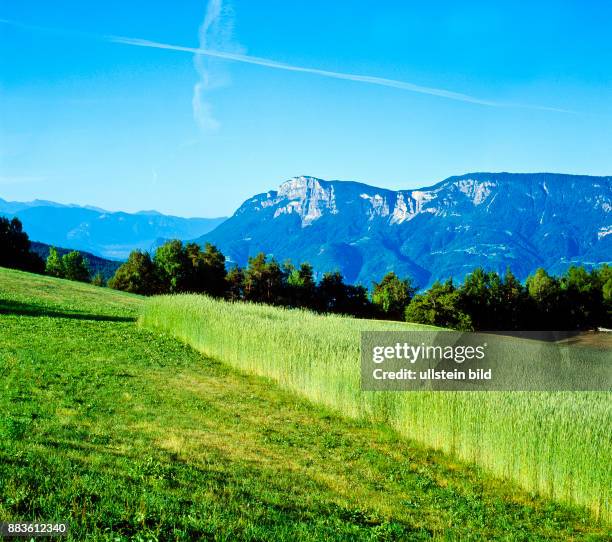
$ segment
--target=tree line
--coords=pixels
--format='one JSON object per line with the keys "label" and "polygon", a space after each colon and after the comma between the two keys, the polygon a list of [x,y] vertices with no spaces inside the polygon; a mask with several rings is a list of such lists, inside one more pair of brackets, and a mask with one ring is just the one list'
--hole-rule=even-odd
{"label": "tree line", "polygon": [[365,317],[373,316],[373,306],[365,287],[346,284],[340,272],[326,273],[319,282],[315,281],[313,268],[306,262],[297,267],[288,262],[281,264],[272,258],[267,258],[263,253],[250,258],[245,268],[234,266],[227,270],[225,256],[214,246],[207,243],[203,249],[196,243],[185,244],[175,239],[157,248],[153,257],[147,252],[136,250],[131,253],[126,263],[121,266],[108,284],[112,288],[145,295],[172,293],[201,293],[234,301],[247,301]]}
{"label": "tree line", "polygon": [[455,285],[452,279],[435,283],[425,292],[415,295],[405,309],[405,320],[464,330],[490,331],[499,330],[574,330],[612,327],[612,267],[605,264],[599,268],[588,271],[583,266],[572,266],[562,276],[556,277],[539,268],[522,283],[508,270],[504,276],[478,268],[466,277],[461,284]]}
{"label": "tree line", "polygon": [[153,257],[143,251],[134,251],[109,282],[110,287],[145,295],[188,292],[205,294],[234,301],[248,301],[365,318],[400,320],[462,330],[561,330],[612,327],[612,267],[605,265],[590,271],[581,266],[570,267],[561,277],[552,276],[540,268],[522,284],[509,269],[504,275],[477,268],[458,285],[451,279],[444,282],[438,281],[421,293],[409,278],[400,278],[392,271],[373,284],[370,293],[364,286],[347,284],[340,272],[327,272],[317,281],[311,265],[303,263],[296,267],[290,262],[281,263],[261,253],[249,259],[246,267],[234,266],[226,270],[226,258],[215,246],[208,244],[203,249],[195,243],[184,244],[179,241],[170,241],[157,249]]}
{"label": "tree line", "polygon": [[[261,253],[248,259],[246,267],[227,266],[226,257],[214,246],[207,243],[203,249],[197,244],[172,240],[159,247],[152,256],[146,251],[134,250],[108,282],[108,287],[143,295],[153,295],[173,293],[199,293],[234,301],[247,301],[366,318],[400,320],[468,331],[592,329],[598,327],[612,328],[612,267],[605,264],[599,268],[588,271],[582,266],[572,266],[561,276],[552,276],[540,268],[522,283],[508,270],[504,275],[478,268],[457,285],[452,278],[444,282],[436,281],[428,290],[420,291],[410,278],[400,278],[392,271],[373,284],[369,292],[363,285],[346,284],[340,272],[325,272],[318,281],[311,265],[304,263],[295,266],[289,261],[282,263]],[[46,262],[30,251],[30,242],[18,219],[0,218],[0,265],[58,277],[104,285],[104,281],[99,274],[92,278],[86,259],[76,250],[62,256],[52,247]]]}

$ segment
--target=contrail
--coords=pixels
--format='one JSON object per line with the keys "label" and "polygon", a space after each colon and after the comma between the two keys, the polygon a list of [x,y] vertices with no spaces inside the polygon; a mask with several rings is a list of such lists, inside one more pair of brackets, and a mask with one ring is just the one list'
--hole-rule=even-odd
{"label": "contrail", "polygon": [[[306,67],[283,63],[268,59],[238,53],[221,51],[202,47],[195,48],[152,41],[144,39],[112,35],[100,36],[49,28],[38,27],[4,19],[0,19],[0,23],[32,30],[59,33],[67,33],[83,37],[103,39],[110,42],[134,46],[169,50],[188,53],[195,55],[261,66],[274,69],[311,74],[331,78],[358,82],[394,88],[464,102],[476,104],[484,106],[506,108],[516,108],[547,111],[562,113],[576,113],[570,110],[548,106],[488,100],[444,89],[423,86],[408,82],[366,75],[353,74]],[[194,102],[196,99],[196,90],[194,87]]]}
{"label": "contrail", "polygon": [[[192,106],[194,117],[202,129],[213,130],[219,127],[219,122],[213,117],[211,104],[204,100],[204,93],[210,88],[212,77],[209,62],[204,61],[208,58],[203,55],[196,54],[194,57],[194,63],[199,79],[194,85],[193,89]],[[222,13],[222,0],[210,0],[207,6],[204,19],[199,29],[199,48],[206,49],[211,41],[214,43],[215,34],[218,34],[218,28]]]}
{"label": "contrail", "polygon": [[353,74],[287,64],[264,58],[241,54],[221,51],[205,48],[195,48],[152,41],[144,39],[115,36],[107,36],[106,39],[112,42],[134,46],[170,50],[255,65],[276,69],[288,71],[312,74],[330,78],[352,81],[388,87],[441,97],[458,101],[493,107],[507,107],[533,109],[566,113],[572,113],[569,110],[545,106],[493,101],[479,98],[443,89],[423,86],[408,82],[366,75]]}

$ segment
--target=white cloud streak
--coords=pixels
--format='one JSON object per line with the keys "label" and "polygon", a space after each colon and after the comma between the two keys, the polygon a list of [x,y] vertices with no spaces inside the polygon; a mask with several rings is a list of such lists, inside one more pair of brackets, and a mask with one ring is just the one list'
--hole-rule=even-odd
{"label": "white cloud streak", "polygon": [[[214,130],[218,128],[219,124],[213,116],[210,104],[204,101],[204,92],[210,85],[210,78],[206,62],[207,56],[195,54],[194,63],[200,79],[195,84],[193,90],[192,105],[194,117],[202,129],[207,130]],[[221,0],[210,0],[207,7],[204,20],[199,30],[199,47],[205,50],[208,44],[207,36],[212,25],[218,21],[221,11]]]}
{"label": "white cloud streak", "polygon": [[[195,120],[204,131],[213,131],[219,128],[219,123],[212,114],[212,105],[205,99],[210,90],[222,85],[225,79],[215,58],[209,55],[194,54],[194,64],[199,77],[193,88],[192,107]],[[206,8],[205,15],[198,34],[199,50],[217,49],[230,50],[236,50],[236,46],[232,43],[233,15],[231,8],[221,0],[209,0]]]}
{"label": "white cloud streak", "polygon": [[[464,102],[493,107],[506,107],[541,110],[565,113],[572,113],[569,110],[546,106],[497,101],[478,98],[473,96],[444,89],[423,86],[408,82],[367,75],[353,74],[306,67],[283,63],[268,59],[244,54],[211,49],[206,47],[206,39],[203,47],[195,48],[152,41],[144,39],[116,36],[106,36],[109,41],[126,45],[168,50],[194,54],[198,57],[205,57],[249,64],[280,70],[311,74],[331,78],[382,86]],[[199,41],[202,45],[202,33]],[[211,4],[217,1],[211,0]]]}
{"label": "white cloud streak", "polygon": [[[110,42],[134,46],[167,50],[194,54],[194,60],[200,79],[194,86],[193,105],[194,115],[201,125],[211,128],[218,126],[218,122],[210,116],[211,105],[203,100],[204,93],[219,84],[220,74],[214,74],[218,82],[213,82],[212,66],[210,62],[206,63],[205,59],[215,59],[243,63],[281,70],[311,74],[331,78],[351,81],[387,87],[490,107],[530,109],[563,113],[576,113],[571,110],[549,106],[489,100],[445,89],[423,86],[409,82],[367,75],[338,72],[283,63],[268,59],[245,54],[241,51],[230,51],[237,48],[231,41],[232,24],[231,9],[223,5],[223,0],[210,0],[199,33],[199,47],[195,48],[123,36],[101,36],[72,32],[67,33],[90,38],[101,37]],[[66,30],[52,29],[28,25],[0,18],[0,23],[37,31],[53,32],[66,34]]]}

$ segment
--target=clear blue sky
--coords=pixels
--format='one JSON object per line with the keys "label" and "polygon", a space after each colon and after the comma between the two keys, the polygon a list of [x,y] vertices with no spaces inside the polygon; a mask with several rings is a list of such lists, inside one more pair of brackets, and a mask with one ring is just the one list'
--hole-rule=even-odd
{"label": "clear blue sky", "polygon": [[[612,3],[606,1],[494,2],[436,2],[283,0],[211,2],[207,24],[199,35],[209,3],[202,1],[4,1],[0,8],[0,34],[0,198],[24,200],[38,198],[95,205],[114,210],[152,209],[185,216],[216,216],[231,213],[246,197],[271,189],[290,176],[307,174],[329,179],[357,180],[391,188],[411,188],[431,184],[451,175],[474,171],[546,171],[612,176]],[[399,88],[253,64],[253,56],[298,67],[384,78],[468,96],[456,99]],[[111,35],[148,40],[168,45],[231,52],[237,60],[197,57],[191,52],[122,43],[104,37]]]}

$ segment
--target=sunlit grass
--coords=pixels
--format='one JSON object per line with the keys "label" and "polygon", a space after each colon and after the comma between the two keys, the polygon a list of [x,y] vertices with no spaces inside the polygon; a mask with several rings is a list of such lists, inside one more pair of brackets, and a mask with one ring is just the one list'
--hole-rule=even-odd
{"label": "sunlit grass", "polygon": [[[519,482],[525,488],[562,501],[577,503],[588,507],[594,516],[610,520],[610,493],[612,485],[612,406],[609,392],[365,392],[360,390],[360,331],[418,329],[424,326],[394,322],[367,321],[243,303],[234,304],[199,296],[159,296],[148,300],[141,321],[146,328],[166,330],[202,352],[248,372],[273,378],[281,386],[348,416],[387,423],[404,435],[465,460],[472,461],[493,473]],[[510,348],[520,348],[518,340],[508,339]]]}
{"label": "sunlit grass", "polygon": [[243,540],[255,541],[442,540],[608,540],[610,530],[581,509],[561,505],[533,495],[441,453],[416,445],[385,425],[345,418],[279,387],[271,379],[245,374],[195,351],[163,332],[142,329],[133,322],[145,300],[100,288],[0,269],[0,521],[19,520],[68,521],[71,530],[68,540],[140,541]]}

